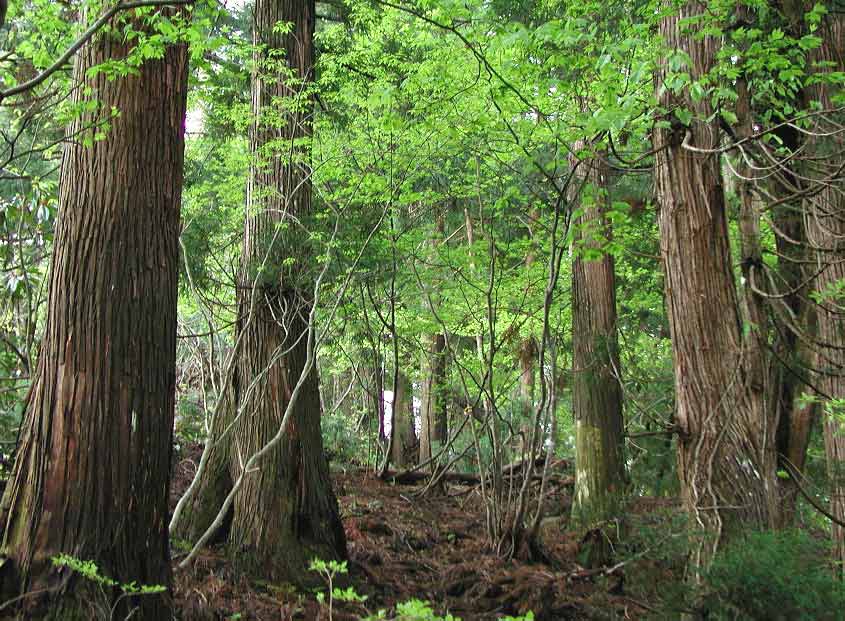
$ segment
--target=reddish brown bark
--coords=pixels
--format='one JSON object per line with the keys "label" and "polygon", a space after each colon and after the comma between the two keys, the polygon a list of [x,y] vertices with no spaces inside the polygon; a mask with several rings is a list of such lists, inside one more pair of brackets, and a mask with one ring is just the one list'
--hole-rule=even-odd
{"label": "reddish brown bark", "polygon": [[[202,482],[183,531],[195,539],[208,527],[249,457],[266,445],[278,433],[293,390],[307,364],[308,317],[312,307],[311,292],[315,277],[301,222],[311,213],[310,150],[301,143],[310,136],[311,99],[306,92],[313,77],[314,0],[257,0],[255,7],[254,42],[260,46],[252,80],[254,121],[250,139],[254,158],[248,192],[240,284],[238,292],[240,348],[232,388],[232,405],[227,416],[220,417],[212,436],[218,436],[239,413],[232,437],[221,446]],[[234,502],[228,534],[231,555],[240,567],[273,579],[299,583],[308,582],[307,562],[316,557],[328,560],[346,558],[346,542],[322,444],[317,369],[307,372],[282,441],[246,476]],[[290,73],[273,67],[282,50]],[[275,27],[280,23],[293,23],[293,30],[285,35]]]}
{"label": "reddish brown bark", "polygon": [[608,518],[617,507],[625,479],[623,448],[622,390],[619,377],[620,367],[617,327],[614,256],[606,252],[606,246],[611,238],[611,228],[607,215],[607,181],[609,170],[603,159],[588,156],[576,168],[577,185],[572,199],[581,208],[581,215],[575,220],[574,255],[572,282],[573,342],[573,407],[576,443],[576,482],[573,515],[588,525]]}
{"label": "reddish brown bark", "polygon": [[[688,94],[659,89],[660,104],[670,111],[683,106],[696,115],[689,129],[676,122],[672,127],[656,127],[654,132],[656,193],[660,207],[661,250],[665,272],[666,305],[671,333],[676,393],[676,420],[679,430],[678,465],[683,501],[694,525],[709,535],[696,549],[692,559],[693,567],[706,566],[722,538],[742,526],[766,527],[775,525],[778,506],[774,433],[777,425],[758,398],[759,392],[746,386],[746,357],[730,252],[724,194],[718,154],[694,151],[718,148],[720,139],[717,121],[708,121],[714,111],[706,97],[696,103]],[[679,11],[662,19],[661,32],[669,48],[684,50],[691,58],[690,75],[695,81],[712,68],[719,41],[687,32],[678,22],[705,12],[700,2],[687,2]],[[662,66],[657,84],[663,84],[666,65]]]}
{"label": "reddish brown bark", "polygon": [[[845,395],[845,300],[836,290],[845,280],[845,219],[842,178],[831,180],[820,180],[819,192],[806,202],[809,218],[808,239],[816,251],[819,272],[814,286],[820,297],[816,312],[818,339],[817,359],[820,370],[817,380],[823,399],[824,442],[829,474],[831,480],[830,511],[839,521],[845,521],[845,427],[842,422],[843,413],[841,403]],[[840,14],[831,14],[826,19],[820,32],[823,42],[812,58],[821,67],[820,71],[844,71],[843,56],[845,52],[845,18]],[[810,140],[809,147],[814,156],[822,159],[845,152],[845,140],[841,133],[823,137],[826,127],[822,125]],[[822,83],[809,90],[809,96],[826,110],[833,106],[834,87]],[[845,528],[833,524],[833,537],[839,563],[845,562]]]}
{"label": "reddish brown bark", "polygon": [[[78,138],[65,145],[59,197],[59,215],[51,267],[48,318],[14,472],[2,502],[5,589],[22,593],[59,586],[50,593],[52,615],[91,618],[104,606],[106,611],[120,592],[107,592],[105,598],[81,578],[59,587],[61,576],[51,568],[50,558],[60,553],[95,562],[101,574],[123,583],[170,586],[167,510],[174,405],[178,245],[187,83],[187,51],[184,45],[167,46],[163,59],[146,61],[133,76],[111,80],[102,72],[91,78],[86,73],[95,65],[125,57],[128,50],[119,39],[101,35],[83,48],[77,59],[73,76],[94,91],[88,96],[81,87],[74,90],[74,100],[99,99],[99,107],[71,124],[68,134],[75,134],[88,124],[108,120],[112,107],[119,110],[105,139],[86,147]],[[122,617],[138,605],[134,619],[170,618],[169,595],[123,599],[114,615]],[[28,610],[28,618],[38,618],[44,611]],[[90,140],[93,129],[81,134]]]}

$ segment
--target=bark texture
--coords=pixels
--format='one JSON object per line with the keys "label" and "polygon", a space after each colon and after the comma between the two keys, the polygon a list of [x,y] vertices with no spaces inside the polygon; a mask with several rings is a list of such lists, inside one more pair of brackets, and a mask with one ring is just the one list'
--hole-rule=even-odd
{"label": "bark texture", "polygon": [[[825,401],[823,405],[824,441],[831,485],[830,498],[830,511],[839,521],[845,521],[845,425],[841,422],[843,414],[842,401],[845,397],[845,300],[839,289],[845,280],[845,206],[843,181],[841,177],[820,179],[818,193],[807,201],[809,221],[808,234],[810,243],[816,250],[819,273],[816,278],[815,287],[820,296],[816,311],[818,338],[818,365],[820,369],[818,384]],[[820,33],[824,42],[814,53],[813,61],[831,63],[824,71],[845,71],[845,18],[840,13],[827,16]],[[840,132],[830,136],[815,135],[811,138],[809,147],[814,157],[839,163],[845,148],[845,139]],[[833,88],[823,83],[811,89],[809,95],[825,109],[833,107]],[[834,524],[832,528],[837,557],[840,562],[845,561],[845,528]],[[827,127],[818,127],[818,133],[824,133]]]}
{"label": "bark texture", "polygon": [[[697,103],[687,94],[658,88],[659,101],[668,111],[682,106],[696,114],[689,129],[674,121],[671,127],[656,127],[654,131],[656,193],[660,208],[661,251],[665,272],[666,305],[671,334],[676,392],[676,422],[679,430],[678,467],[683,501],[694,525],[706,535],[695,548],[691,561],[693,568],[706,567],[721,540],[741,526],[771,527],[776,523],[778,502],[774,440],[777,423],[758,398],[759,387],[749,386],[755,375],[746,367],[757,363],[749,359],[745,347],[730,252],[724,194],[718,155],[694,150],[719,148],[718,121],[706,121],[713,112],[707,97]],[[686,51],[692,63],[688,69],[693,81],[706,73],[714,62],[719,41],[687,32],[679,21],[702,14],[706,8],[699,2],[686,2],[680,10],[663,18],[660,29],[668,48]],[[665,64],[659,69],[658,86],[669,68]]]}
{"label": "bark texture", "polygon": [[397,384],[392,406],[392,425],[393,443],[392,462],[398,468],[408,467],[416,463],[416,438],[413,411],[413,389],[410,379],[400,371],[397,376]]}
{"label": "bark texture", "polygon": [[[215,439],[233,422],[232,436],[222,443],[200,487],[184,532],[194,539],[207,529],[232,485],[242,474],[243,464],[277,434],[299,378],[310,364],[282,440],[247,476],[235,499],[228,531],[219,533],[218,540],[227,534],[231,556],[242,569],[273,579],[301,584],[308,583],[307,562],[314,558],[346,559],[346,543],[322,442],[317,369],[307,357],[308,321],[314,277],[302,222],[311,213],[310,150],[308,146],[312,102],[306,91],[313,77],[313,40],[315,12],[313,0],[257,0],[255,7],[254,35],[258,50],[252,82],[254,122],[251,131],[251,150],[255,158],[249,183],[238,301],[240,346],[232,386],[232,408],[215,422]],[[280,22],[294,24],[287,34],[274,27]],[[279,70],[278,59],[284,57],[286,68]]]}
{"label": "bark texture", "polygon": [[532,336],[523,340],[519,349],[520,376],[519,381],[519,411],[520,417],[518,421],[519,441],[516,448],[520,456],[529,455],[531,448],[530,444],[533,429],[534,403],[536,380],[535,365],[538,352],[537,340]]}
{"label": "bark texture", "polygon": [[[86,72],[95,65],[125,57],[129,50],[121,41],[102,35],[85,46],[76,59],[74,79],[93,89],[89,97],[81,87],[74,90],[75,102],[96,98],[101,105],[70,125],[69,136],[94,123],[110,122],[107,137],[86,147],[79,136],[65,144],[59,194],[59,214],[52,257],[46,329],[14,469],[2,503],[4,590],[23,593],[49,588],[51,614],[57,618],[94,618],[113,604],[120,592],[108,592],[105,599],[83,579],[68,578],[69,570],[55,572],[49,558],[60,553],[95,562],[101,574],[123,583],[170,586],[171,578],[167,528],[167,506],[174,412],[178,251],[187,79],[187,49],[181,45],[167,46],[163,59],[146,61],[135,75],[109,81],[104,72],[90,78]],[[171,617],[169,594],[123,599],[114,614],[121,619],[137,606],[133,618],[156,620]],[[44,609],[27,608],[26,618],[42,618]],[[27,597],[22,603],[31,608],[37,600]],[[86,129],[82,138],[92,138],[94,130]],[[109,120],[113,106],[121,113]]]}
{"label": "bark texture", "polygon": [[444,390],[446,367],[446,343],[445,336],[441,334],[431,336],[424,368],[426,375],[423,381],[421,407],[421,421],[419,457],[420,463],[427,461],[437,452],[436,447],[447,440],[447,411]]}
{"label": "bark texture", "polygon": [[622,396],[619,377],[620,367],[617,327],[614,257],[604,251],[612,233],[607,216],[606,186],[609,171],[601,158],[588,157],[578,165],[572,203],[580,203],[581,214],[575,221],[574,256],[572,282],[573,344],[573,408],[575,424],[576,459],[576,479],[573,517],[586,525],[607,519],[616,510],[625,479]]}

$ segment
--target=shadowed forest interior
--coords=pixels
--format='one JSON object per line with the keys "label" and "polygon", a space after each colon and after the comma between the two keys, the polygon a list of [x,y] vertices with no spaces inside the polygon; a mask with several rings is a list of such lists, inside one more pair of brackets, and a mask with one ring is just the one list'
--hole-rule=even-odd
{"label": "shadowed forest interior", "polygon": [[845,8],[842,0],[24,0],[0,4],[0,620],[234,620],[553,621],[566,619],[843,620],[845,611]]}

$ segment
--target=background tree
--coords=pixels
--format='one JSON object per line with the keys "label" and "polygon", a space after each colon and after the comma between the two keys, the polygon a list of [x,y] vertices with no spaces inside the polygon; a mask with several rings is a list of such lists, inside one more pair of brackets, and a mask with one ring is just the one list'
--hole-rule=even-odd
{"label": "background tree", "polygon": [[[231,403],[224,415],[216,418],[210,437],[217,444],[207,470],[203,472],[184,530],[195,540],[209,529],[237,480],[231,515],[215,537],[229,540],[232,558],[243,568],[294,582],[307,581],[306,565],[312,558],[341,559],[346,557],[346,541],[330,479],[320,431],[320,400],[313,348],[312,299],[314,257],[309,253],[307,221],[312,211],[310,149],[315,8],[312,0],[258,0],[254,10],[254,66],[252,80],[251,166],[238,292],[237,354],[231,385]],[[244,472],[245,464],[268,445],[272,447],[251,472]],[[223,437],[231,425],[232,436]],[[292,411],[283,428],[288,408]]]}
{"label": "background tree", "polygon": [[586,147],[582,145],[575,151],[584,158],[574,173],[579,182],[573,186],[578,213],[573,244],[575,257],[572,271],[573,361],[573,385],[572,402],[575,422],[576,482],[573,516],[587,525],[608,519],[619,506],[625,481],[621,372],[617,332],[615,261],[608,248],[612,233],[607,215],[609,169],[603,162],[603,153],[591,158]]}

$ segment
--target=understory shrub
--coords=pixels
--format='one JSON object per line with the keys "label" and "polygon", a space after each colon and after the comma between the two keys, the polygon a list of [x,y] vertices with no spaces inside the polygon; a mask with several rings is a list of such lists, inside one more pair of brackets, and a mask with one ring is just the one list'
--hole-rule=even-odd
{"label": "understory shrub", "polygon": [[750,533],[725,547],[714,562],[706,577],[708,592],[705,602],[711,619],[786,621],[811,620],[845,620],[845,589],[830,561],[829,546],[802,531],[767,531]]}

